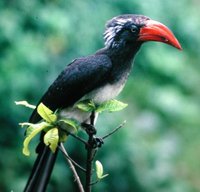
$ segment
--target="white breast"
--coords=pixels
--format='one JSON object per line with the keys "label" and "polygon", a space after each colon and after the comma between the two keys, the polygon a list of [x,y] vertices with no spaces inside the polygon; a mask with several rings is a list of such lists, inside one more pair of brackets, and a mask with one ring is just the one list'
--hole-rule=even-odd
{"label": "white breast", "polygon": [[124,86],[124,83],[118,82],[120,83],[111,84],[107,84],[104,86],[94,90],[85,96],[80,100],[85,99],[91,99],[96,103],[98,104],[103,102],[106,101],[107,101],[116,97],[122,90]]}
{"label": "white breast", "polygon": [[[83,97],[78,101],[89,99],[94,101],[97,104],[107,101],[116,97],[122,90],[124,86],[125,79],[117,83],[113,84],[106,84],[106,85],[96,89],[92,91]],[[79,109],[74,105],[74,107],[69,107],[62,110],[59,115],[60,115],[60,117],[70,118],[78,120],[80,122],[87,122],[90,117],[90,113],[89,112],[85,112]]]}

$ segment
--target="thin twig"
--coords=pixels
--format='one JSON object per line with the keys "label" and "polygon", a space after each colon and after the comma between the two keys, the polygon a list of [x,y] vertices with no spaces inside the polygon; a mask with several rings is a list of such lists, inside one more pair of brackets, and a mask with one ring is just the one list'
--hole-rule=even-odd
{"label": "thin twig", "polygon": [[106,135],[102,137],[103,140],[115,133],[117,131],[125,125],[126,121],[123,122],[116,128],[111,132]]}
{"label": "thin twig", "polygon": [[[76,182],[77,182],[79,190],[81,191],[79,192],[84,192],[84,189],[79,177],[75,168],[71,160],[67,158],[66,158],[69,164],[74,176]],[[68,154],[64,147],[62,143],[61,144],[62,151],[66,152],[64,153],[67,154],[68,157]]]}
{"label": "thin twig", "polygon": [[59,148],[63,154],[65,158],[70,160],[75,166],[81,170],[81,171],[86,172],[86,169],[85,169],[73,160],[68,154],[67,152],[66,154],[66,150],[63,150],[64,146],[62,147],[59,146]]}
{"label": "thin twig", "polygon": [[66,130],[61,128],[62,130],[63,131],[67,133],[69,135],[70,135],[81,142],[87,146],[88,144],[85,140],[78,136],[72,133],[71,133]]}
{"label": "thin twig", "polygon": [[90,186],[97,184],[100,180],[100,179],[95,181],[89,184],[92,185]]}
{"label": "thin twig", "polygon": [[75,135],[76,134],[71,133],[67,133],[76,139],[82,142],[83,144],[88,145],[88,144],[85,140],[80,137]]}

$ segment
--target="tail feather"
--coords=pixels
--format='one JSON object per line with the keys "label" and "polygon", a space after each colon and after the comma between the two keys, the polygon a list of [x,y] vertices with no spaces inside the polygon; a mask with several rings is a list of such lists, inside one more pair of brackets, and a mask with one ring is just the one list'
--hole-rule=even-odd
{"label": "tail feather", "polygon": [[[49,182],[50,177],[55,163],[58,151],[58,147],[55,153],[54,153],[43,143],[44,132],[42,132],[40,136],[40,142],[36,149],[36,152],[38,155],[35,161],[30,175],[24,190],[24,192],[45,192],[46,189]],[[32,114],[29,120],[29,122],[34,123],[36,123],[41,120],[41,118],[37,112],[37,110],[35,109]]]}
{"label": "tail feather", "polygon": [[43,192],[45,191],[50,178],[57,155],[58,150],[57,149],[55,153],[52,153],[50,149],[42,143],[41,142],[40,151],[39,149],[38,155],[33,167],[31,174],[24,190],[24,192]]}

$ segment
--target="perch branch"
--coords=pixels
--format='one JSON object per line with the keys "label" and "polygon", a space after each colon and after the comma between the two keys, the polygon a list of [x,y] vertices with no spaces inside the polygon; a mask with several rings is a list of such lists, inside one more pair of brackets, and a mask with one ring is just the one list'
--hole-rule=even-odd
{"label": "perch branch", "polygon": [[59,148],[63,154],[65,158],[70,160],[75,166],[81,170],[81,171],[86,172],[86,169],[85,169],[77,163],[69,156],[64,147],[63,144],[62,145],[63,147],[58,146],[60,147]]}
{"label": "perch branch", "polygon": [[[92,166],[94,157],[96,153],[96,149],[94,147],[93,148],[94,142],[96,131],[92,130],[94,131],[86,131],[89,137],[88,140],[88,144],[90,145],[86,146],[87,151],[87,155],[86,170],[86,179],[85,188],[86,192],[91,192],[91,186],[92,170]],[[94,129],[95,129],[94,126],[95,112],[92,112],[91,116],[90,117],[90,124],[93,128]]]}
{"label": "perch branch", "polygon": [[[66,158],[74,175],[75,181],[77,182],[78,186],[80,192],[84,192],[84,189],[79,177],[75,168],[72,162],[69,158]],[[69,156],[62,143],[61,142],[61,147],[60,145],[61,150],[65,155],[66,157],[70,157]]]}

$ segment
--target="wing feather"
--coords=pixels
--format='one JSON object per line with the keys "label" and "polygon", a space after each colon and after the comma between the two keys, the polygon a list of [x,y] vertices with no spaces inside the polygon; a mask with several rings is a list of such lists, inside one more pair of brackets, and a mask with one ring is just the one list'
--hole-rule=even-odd
{"label": "wing feather", "polygon": [[[64,108],[71,106],[81,98],[88,93],[104,84],[109,75],[112,65],[111,61],[108,56],[101,54],[103,55],[94,55],[77,59],[75,60],[64,69],[42,97],[38,104],[42,102],[49,108],[54,111],[57,109]],[[38,115],[37,110],[34,110],[29,120],[32,124],[37,122],[42,118]]]}

